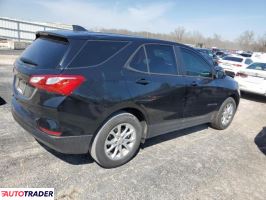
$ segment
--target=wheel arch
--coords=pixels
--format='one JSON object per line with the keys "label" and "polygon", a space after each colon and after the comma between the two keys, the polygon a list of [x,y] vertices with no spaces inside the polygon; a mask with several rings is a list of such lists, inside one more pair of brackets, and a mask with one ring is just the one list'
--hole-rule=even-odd
{"label": "wheel arch", "polygon": [[232,94],[228,97],[232,97],[235,101],[237,107],[238,107],[240,100],[240,99],[239,95],[235,94]]}
{"label": "wheel arch", "polygon": [[146,138],[147,138],[148,132],[148,117],[144,111],[142,109],[135,106],[125,106],[121,107],[114,109],[106,114],[106,117],[103,118],[105,118],[101,124],[95,132],[89,146],[89,149],[91,149],[92,144],[96,136],[103,125],[110,119],[116,115],[117,115],[120,113],[126,112],[131,114],[135,116],[140,122],[141,126],[142,126],[143,130],[141,138],[141,143],[144,143]]}

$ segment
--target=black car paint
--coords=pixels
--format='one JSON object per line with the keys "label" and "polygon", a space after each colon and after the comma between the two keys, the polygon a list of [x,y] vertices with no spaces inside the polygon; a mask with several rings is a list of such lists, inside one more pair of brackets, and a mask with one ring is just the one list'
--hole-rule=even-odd
{"label": "black car paint", "polygon": [[[14,70],[15,76],[20,77],[27,82],[31,75],[42,74],[83,74],[87,80],[69,96],[64,96],[36,89],[30,98],[25,98],[18,93],[15,87],[15,80],[13,86],[12,112],[16,120],[20,124],[36,138],[50,147],[64,153],[87,153],[94,137],[99,129],[109,117],[122,110],[128,111],[134,113],[139,118],[146,121],[148,131],[142,134],[144,139],[172,131],[204,123],[210,122],[214,112],[218,110],[223,101],[230,96],[234,97],[238,104],[239,96],[237,83],[233,79],[226,77],[223,79],[209,78],[186,76],[183,71],[182,66],[182,59],[179,58],[178,49],[181,47],[188,48],[195,52],[192,48],[176,43],[152,39],[139,38],[120,35],[65,31],[48,32],[48,34],[67,38],[71,43],[59,66],[54,69],[37,69],[22,62],[18,59],[14,65]],[[170,45],[175,47],[177,62],[179,73],[175,75],[154,74],[141,72],[130,69],[127,64],[130,59],[132,54],[142,45],[149,43]],[[75,68],[68,68],[69,64],[86,40],[117,40],[128,41],[128,45],[108,60],[99,66]],[[50,118],[60,125],[63,135],[59,137],[51,136],[41,132],[38,128],[38,122],[41,120],[49,120]]]}

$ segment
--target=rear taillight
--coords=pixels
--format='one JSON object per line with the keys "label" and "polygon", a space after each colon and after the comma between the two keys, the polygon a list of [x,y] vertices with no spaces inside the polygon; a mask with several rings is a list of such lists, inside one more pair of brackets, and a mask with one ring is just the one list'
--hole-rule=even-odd
{"label": "rear taillight", "polygon": [[238,67],[242,67],[242,65],[240,64],[233,64],[233,66]]}
{"label": "rear taillight", "polygon": [[237,76],[241,76],[239,77],[244,78],[248,77],[248,75],[244,73],[240,72],[239,71],[236,75]]}
{"label": "rear taillight", "polygon": [[83,76],[79,75],[34,75],[32,76],[31,77],[29,83],[33,86],[37,88],[42,89],[48,92],[52,92],[64,95],[69,95],[79,86],[83,83],[85,79]]}
{"label": "rear taillight", "polygon": [[56,136],[60,136],[62,133],[63,132],[49,130],[49,129],[42,127],[39,126],[39,129],[43,132],[50,135]]}

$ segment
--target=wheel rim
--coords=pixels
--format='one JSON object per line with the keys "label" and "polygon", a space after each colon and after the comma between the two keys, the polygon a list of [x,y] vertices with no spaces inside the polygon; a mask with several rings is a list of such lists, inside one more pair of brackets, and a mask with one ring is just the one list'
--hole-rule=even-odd
{"label": "wheel rim", "polygon": [[234,107],[232,103],[228,103],[224,108],[223,111],[221,121],[224,126],[228,125],[232,119],[232,118],[234,114]]}
{"label": "wheel rim", "polygon": [[125,158],[132,150],[136,141],[136,130],[131,124],[127,123],[123,123],[116,126],[111,130],[106,138],[104,146],[105,152],[105,153],[109,159],[113,160],[119,160]]}

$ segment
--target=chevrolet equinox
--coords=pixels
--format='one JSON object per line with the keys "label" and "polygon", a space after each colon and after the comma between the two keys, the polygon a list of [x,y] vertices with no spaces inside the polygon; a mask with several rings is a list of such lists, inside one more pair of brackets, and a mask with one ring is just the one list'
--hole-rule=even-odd
{"label": "chevrolet equinox", "polygon": [[35,41],[30,45],[14,63],[14,75],[12,105],[12,112],[15,120],[38,141],[55,150],[63,153],[72,154],[90,153],[96,162],[103,167],[108,168],[116,167],[126,163],[135,155],[141,143],[144,143],[146,139],[166,133],[206,123],[217,129],[226,129],[232,121],[238,105],[240,96],[238,85],[233,79],[225,75],[221,68],[212,66],[204,57],[191,47],[168,41],[114,34],[100,33],[85,31],[68,31],[60,30],[37,32]]}

